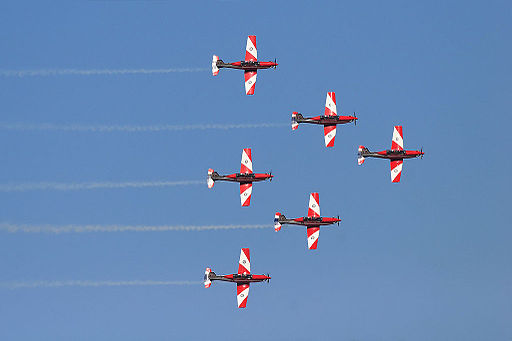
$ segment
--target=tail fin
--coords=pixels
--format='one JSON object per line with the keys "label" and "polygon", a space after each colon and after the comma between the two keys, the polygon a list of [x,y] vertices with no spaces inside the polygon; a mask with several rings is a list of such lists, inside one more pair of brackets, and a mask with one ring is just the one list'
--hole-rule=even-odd
{"label": "tail fin", "polygon": [[210,273],[212,272],[211,269],[212,268],[207,267],[205,271],[204,280],[204,282],[205,288],[209,288],[211,285],[211,281],[209,277]]}
{"label": "tail fin", "polygon": [[276,232],[280,231],[280,230],[282,226],[280,222],[280,218],[281,216],[284,217],[281,213],[277,212],[275,214],[274,223],[274,227]]}
{"label": "tail fin", "polygon": [[213,181],[212,175],[214,172],[214,170],[210,168],[209,170],[208,168],[208,181],[207,179],[208,188],[213,188],[214,184],[214,179]]}
{"label": "tail fin", "polygon": [[358,149],[358,165],[362,165],[363,164],[365,160],[364,153],[368,153],[370,151],[367,148],[361,145]]}
{"label": "tail fin", "polygon": [[219,59],[219,57],[215,55],[213,55],[212,62],[212,72],[213,76],[214,76],[218,75],[219,71],[219,68],[217,66],[217,62]]}
{"label": "tail fin", "polygon": [[297,112],[293,112],[292,115],[291,120],[291,124],[292,130],[297,130],[299,125],[297,121],[297,117],[298,113]]}

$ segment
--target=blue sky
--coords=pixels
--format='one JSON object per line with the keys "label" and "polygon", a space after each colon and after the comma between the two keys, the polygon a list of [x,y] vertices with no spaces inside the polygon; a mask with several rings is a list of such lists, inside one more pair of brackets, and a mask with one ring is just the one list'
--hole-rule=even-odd
{"label": "blue sky", "polygon": [[[254,185],[251,208],[240,208],[237,185],[218,183],[212,191],[201,185],[136,189],[0,192],[0,223],[35,225],[160,225],[269,224],[269,229],[198,232],[97,233],[56,235],[0,232],[0,282],[51,280],[155,280],[200,281],[206,265],[221,273],[235,272],[240,247],[251,247],[252,271],[272,274],[271,284],[252,285],[247,310],[236,309],[235,285],[215,283],[207,291],[200,284],[186,286],[84,287],[0,289],[0,338],[7,340],[136,340],[207,339],[364,340],[509,340],[512,336],[510,196],[512,163],[507,153],[511,146],[510,123],[511,89],[510,4],[506,1],[438,1],[419,3],[407,1],[315,2],[260,1],[256,3],[233,1],[186,2],[182,1],[3,2],[0,6],[0,70],[206,68],[205,72],[135,75],[0,77],[0,115],[2,123],[116,125],[231,123],[289,123],[291,112],[322,113],[327,90],[336,92],[339,113],[358,112],[359,124],[339,127],[334,148],[324,148],[322,128],[309,126],[253,129],[131,133],[113,133],[0,130],[0,184],[197,180],[205,179],[207,168],[229,173],[238,171],[242,147],[252,147],[254,171],[273,171],[275,181]],[[306,251],[305,229],[285,226],[275,234],[271,223],[276,210],[290,216],[306,215],[309,192],[319,191],[322,215],[342,217],[341,227],[321,229],[317,252]],[[245,97],[241,72],[223,69],[215,79],[208,70],[213,52],[226,61],[242,60],[247,34],[257,34],[259,60],[278,60],[278,69],[259,72],[255,95]],[[390,184],[388,161],[370,159],[361,167],[355,162],[358,144],[373,149],[390,148],[393,125],[403,124],[405,148],[425,148],[425,159],[405,161],[401,184]]]}

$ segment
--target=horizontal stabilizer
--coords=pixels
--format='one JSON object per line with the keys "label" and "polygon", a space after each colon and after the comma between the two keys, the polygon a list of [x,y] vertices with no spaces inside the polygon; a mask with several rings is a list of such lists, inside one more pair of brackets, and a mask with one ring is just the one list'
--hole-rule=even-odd
{"label": "horizontal stabilizer", "polygon": [[207,267],[205,271],[204,280],[204,282],[205,288],[209,288],[211,285],[211,281],[209,277],[211,270],[211,268]]}
{"label": "horizontal stabilizer", "polygon": [[213,76],[214,76],[218,75],[219,71],[219,68],[217,66],[217,62],[219,59],[219,57],[215,55],[213,55],[212,62],[212,72]]}
{"label": "horizontal stabilizer", "polygon": [[214,172],[214,170],[210,168],[208,171],[208,181],[207,179],[208,188],[213,188],[214,186],[214,180],[212,179],[212,175]]}
{"label": "horizontal stabilizer", "polygon": [[279,220],[282,215],[278,212],[276,212],[274,220],[274,227],[276,232],[280,231],[282,226]]}
{"label": "horizontal stabilizer", "polygon": [[362,165],[364,163],[365,159],[366,158],[362,155],[365,153],[369,153],[369,150],[365,147],[361,145],[360,145],[358,149],[358,165]]}
{"label": "horizontal stabilizer", "polygon": [[291,123],[292,130],[297,130],[299,125],[297,121],[297,117],[298,113],[297,112],[293,112],[292,114]]}

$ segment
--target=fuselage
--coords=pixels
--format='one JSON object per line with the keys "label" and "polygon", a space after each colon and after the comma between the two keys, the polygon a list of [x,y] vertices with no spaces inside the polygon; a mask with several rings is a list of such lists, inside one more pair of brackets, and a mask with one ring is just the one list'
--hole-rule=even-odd
{"label": "fuselage", "polygon": [[267,180],[273,178],[273,175],[266,173],[233,173],[235,174],[224,175],[220,175],[212,174],[211,176],[212,180],[217,181],[226,181],[244,183],[251,182],[255,182]]}
{"label": "fuselage", "polygon": [[298,117],[294,120],[298,123],[305,123],[325,125],[326,124],[343,124],[352,122],[358,119],[354,116],[328,116],[320,115],[320,116],[305,118],[301,116],[302,117]]}
{"label": "fuselage", "polygon": [[238,69],[248,71],[254,71],[260,69],[266,69],[274,67],[276,67],[278,64],[274,62],[270,62],[248,61],[242,61],[231,63],[226,63],[220,60],[219,59],[216,63],[216,64],[219,69],[222,68],[227,68]]}
{"label": "fuselage", "polygon": [[424,154],[422,151],[406,150],[383,150],[385,151],[373,152],[364,152],[360,154],[364,157],[370,157],[387,159],[392,160],[399,160],[413,158],[418,157]]}
{"label": "fuselage", "polygon": [[245,274],[233,274],[221,275],[217,275],[210,273],[209,277],[210,281],[218,280],[221,281],[233,282],[239,284],[259,282],[265,281],[271,279],[271,277],[267,275]]}
{"label": "fuselage", "polygon": [[338,218],[332,217],[300,217],[298,218],[279,218],[279,223],[283,224],[287,224],[307,226],[321,226],[330,225],[342,221]]}

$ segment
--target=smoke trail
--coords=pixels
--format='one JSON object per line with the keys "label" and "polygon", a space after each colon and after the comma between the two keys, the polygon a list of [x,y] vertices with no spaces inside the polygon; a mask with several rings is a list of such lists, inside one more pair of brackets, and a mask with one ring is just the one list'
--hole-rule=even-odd
{"label": "smoke trail", "polygon": [[208,71],[210,69],[204,68],[165,68],[161,69],[52,69],[30,70],[0,70],[0,76],[7,77],[31,77],[38,76],[42,77],[49,76],[74,75],[83,75],[87,76],[92,75],[120,75],[143,74],[164,74],[173,73],[196,72]]}
{"label": "smoke trail", "polygon": [[9,184],[0,184],[0,192],[20,192],[38,190],[58,190],[62,191],[81,190],[104,189],[133,188],[160,187],[195,185],[202,185],[206,184],[206,180],[202,181],[198,180],[189,180],[187,181],[164,181],[142,182],[123,182],[119,183],[107,182],[73,183],[55,183],[51,182],[33,183]]}
{"label": "smoke trail", "polygon": [[0,129],[4,130],[21,131],[60,131],[83,132],[164,132],[173,131],[196,130],[210,130],[214,129],[219,130],[240,129],[261,128],[273,128],[288,127],[290,124],[276,123],[260,123],[238,124],[208,124],[186,125],[149,125],[145,126],[123,125],[85,125],[77,124],[61,125],[44,123],[38,124],[8,123],[4,123],[0,122]]}
{"label": "smoke trail", "polygon": [[93,287],[116,286],[157,286],[188,285],[198,285],[203,283],[200,281],[163,281],[143,280],[121,281],[100,281],[78,280],[70,280],[66,281],[24,281],[0,282],[0,288],[16,289],[23,288],[32,288],[45,287],[49,288],[64,287]]}
{"label": "smoke trail", "polygon": [[165,225],[157,226],[135,225],[64,225],[60,226],[44,225],[31,225],[0,223],[0,231],[11,233],[42,233],[51,234],[74,233],[110,232],[156,232],[179,231],[206,231],[223,230],[246,229],[266,229],[271,227],[271,224],[236,225]]}

